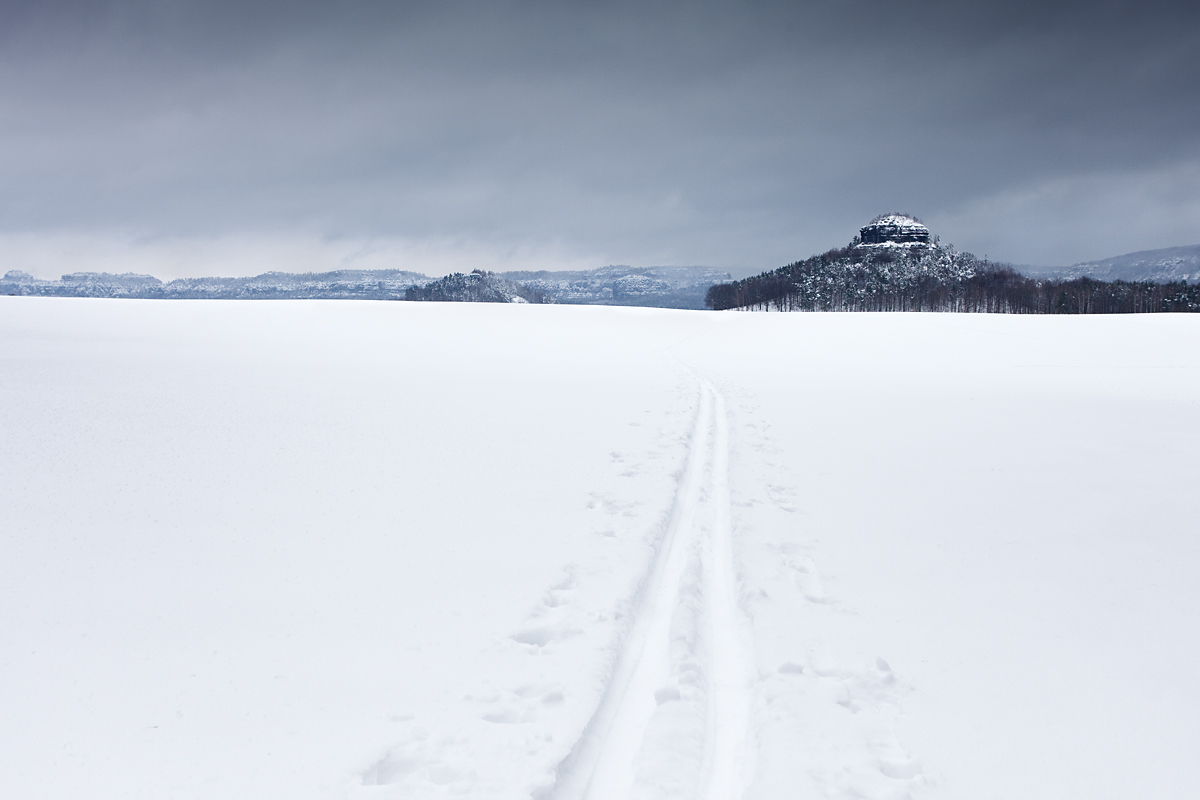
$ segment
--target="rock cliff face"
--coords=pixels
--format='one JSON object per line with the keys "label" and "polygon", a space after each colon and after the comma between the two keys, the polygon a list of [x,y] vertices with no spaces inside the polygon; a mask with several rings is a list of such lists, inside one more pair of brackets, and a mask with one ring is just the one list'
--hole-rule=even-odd
{"label": "rock cliff face", "polygon": [[921,247],[933,244],[928,228],[917,219],[908,215],[892,213],[879,216],[860,229],[858,246],[873,247],[882,246]]}

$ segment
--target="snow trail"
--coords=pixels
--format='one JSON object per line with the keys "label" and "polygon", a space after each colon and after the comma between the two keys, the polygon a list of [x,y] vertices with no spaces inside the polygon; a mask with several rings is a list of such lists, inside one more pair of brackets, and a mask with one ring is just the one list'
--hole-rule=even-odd
{"label": "snow trail", "polygon": [[[578,742],[560,767],[558,780],[550,796],[557,800],[608,800],[612,798],[680,796],[708,800],[733,800],[741,796],[748,781],[747,759],[751,679],[748,628],[739,618],[728,488],[728,428],[724,399],[711,383],[702,379],[697,416],[668,524],[658,547],[630,629],[601,702]],[[692,755],[688,746],[692,739],[703,740]],[[695,672],[701,673],[700,687],[693,686]]]}
{"label": "snow trail", "polygon": [[740,620],[728,478],[728,424],[724,397],[706,380],[705,387],[715,404],[711,476],[711,524],[707,541],[705,567],[709,629],[709,683],[705,775],[703,782],[705,800],[728,800],[742,796],[752,774],[748,748],[752,669],[750,632]]}

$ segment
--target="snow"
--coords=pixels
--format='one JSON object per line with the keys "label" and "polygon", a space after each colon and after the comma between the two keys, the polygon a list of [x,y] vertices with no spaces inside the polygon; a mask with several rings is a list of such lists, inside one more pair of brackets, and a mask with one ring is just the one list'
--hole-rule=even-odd
{"label": "snow", "polygon": [[901,214],[886,214],[873,219],[869,226],[896,226],[906,229],[927,230],[926,226],[914,217]]}
{"label": "snow", "polygon": [[677,797],[1192,798],[1200,788],[1190,760],[1197,747],[1200,596],[1194,497],[1200,457],[1200,321],[1189,315],[1050,317],[914,314],[729,314],[628,308],[344,301],[151,301],[0,297],[0,546],[0,793],[7,797],[300,799]]}
{"label": "snow", "polygon": [[930,243],[917,241],[913,242],[905,242],[885,241],[883,242],[865,242],[855,245],[856,248],[894,248],[902,250],[910,250],[915,249],[920,250],[925,249],[930,247]]}

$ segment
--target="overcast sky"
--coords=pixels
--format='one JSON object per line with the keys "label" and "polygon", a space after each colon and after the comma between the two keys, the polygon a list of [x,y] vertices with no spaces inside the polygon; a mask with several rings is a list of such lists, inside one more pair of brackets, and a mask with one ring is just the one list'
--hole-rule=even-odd
{"label": "overcast sky", "polygon": [[844,244],[874,215],[893,210],[913,213],[958,248],[1019,264],[1062,265],[1144,249],[1200,243],[1200,3],[1029,2],[631,3],[583,2],[154,2],[58,3],[0,3],[0,271],[23,269],[45,278],[80,270],[137,271],[163,276],[252,274],[270,269],[400,268],[438,274],[453,270],[700,264],[756,273]]}

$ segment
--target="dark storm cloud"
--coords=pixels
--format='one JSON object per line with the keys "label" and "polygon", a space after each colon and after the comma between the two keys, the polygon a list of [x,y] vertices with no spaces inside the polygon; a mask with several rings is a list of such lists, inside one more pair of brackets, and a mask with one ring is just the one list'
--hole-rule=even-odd
{"label": "dark storm cloud", "polygon": [[583,257],[646,264],[666,261],[766,268],[845,242],[866,219],[882,210],[909,210],[941,225],[944,239],[1003,258],[1053,263],[1200,240],[1200,175],[1200,11],[1174,4],[878,2],[813,4],[471,3],[153,3],[5,5],[0,15],[0,226],[8,234],[125,231],[144,239],[300,232],[319,237],[470,243],[502,253],[545,245]]}

